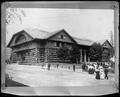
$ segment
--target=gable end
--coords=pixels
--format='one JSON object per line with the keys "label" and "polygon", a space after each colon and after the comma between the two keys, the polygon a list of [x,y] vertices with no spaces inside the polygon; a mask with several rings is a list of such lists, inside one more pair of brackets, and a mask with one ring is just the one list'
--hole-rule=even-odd
{"label": "gable end", "polygon": [[[63,34],[60,35],[60,33],[64,33],[65,35],[67,35],[68,38],[69,38],[72,42],[77,44],[77,42],[63,29],[57,32],[51,36],[46,39],[50,40],[56,38],[56,41],[60,41],[65,39],[65,36]],[[60,36],[59,35],[60,35]]]}

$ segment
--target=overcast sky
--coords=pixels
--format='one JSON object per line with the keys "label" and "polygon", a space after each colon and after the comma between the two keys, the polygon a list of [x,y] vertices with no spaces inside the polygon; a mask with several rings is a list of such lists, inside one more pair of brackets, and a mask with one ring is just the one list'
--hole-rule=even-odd
{"label": "overcast sky", "polygon": [[113,10],[107,9],[61,9],[35,8],[24,8],[25,14],[26,12],[26,17],[23,18],[22,24],[21,24],[17,22],[13,24],[10,24],[7,28],[9,32],[9,34],[7,34],[7,41],[9,41],[13,34],[25,28],[38,28],[49,32],[53,32],[61,29],[65,29],[71,36],[74,36],[79,38],[83,38],[95,41],[105,40],[106,39],[110,40],[110,33],[111,31],[114,32],[114,14]]}

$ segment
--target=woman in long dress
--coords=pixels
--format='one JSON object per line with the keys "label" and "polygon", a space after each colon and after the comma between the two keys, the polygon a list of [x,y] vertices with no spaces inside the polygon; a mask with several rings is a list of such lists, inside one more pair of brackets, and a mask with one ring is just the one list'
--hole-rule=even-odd
{"label": "woman in long dress", "polygon": [[94,68],[96,72],[97,66],[98,65],[94,63]]}
{"label": "woman in long dress", "polygon": [[88,73],[91,74],[92,74],[92,68],[91,63],[88,67]]}
{"label": "woman in long dress", "polygon": [[100,79],[100,73],[98,65],[95,70],[96,74],[96,78],[95,76],[96,79]]}
{"label": "woman in long dress", "polygon": [[105,77],[104,69],[103,66],[99,66],[100,70],[100,79],[104,79]]}
{"label": "woman in long dress", "polygon": [[91,64],[88,64],[87,66],[87,70],[89,73],[90,65]]}

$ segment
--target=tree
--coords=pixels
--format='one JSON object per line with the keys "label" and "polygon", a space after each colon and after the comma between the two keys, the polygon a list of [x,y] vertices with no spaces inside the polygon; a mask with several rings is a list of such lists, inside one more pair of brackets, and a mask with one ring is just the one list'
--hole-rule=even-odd
{"label": "tree", "polygon": [[102,46],[98,43],[94,43],[90,48],[89,52],[89,56],[91,61],[99,61],[99,63],[102,59],[102,50],[103,50]]}
{"label": "tree", "polygon": [[8,28],[9,28],[10,25],[11,27],[11,24],[20,23],[21,24],[23,20],[24,17],[26,17],[26,13],[25,13],[24,9],[20,8],[13,8],[12,5],[12,1],[11,3],[9,2],[5,2],[4,4],[3,2],[3,6],[7,9],[5,10],[6,12],[5,18],[6,30],[6,35],[7,33],[6,38],[6,44],[8,44],[8,41],[12,34],[10,33]]}
{"label": "tree", "polygon": [[65,47],[60,47],[57,52],[57,54],[58,58],[59,58],[65,62],[65,60],[69,60],[69,49],[68,48],[64,46]]}
{"label": "tree", "polygon": [[105,62],[109,62],[110,61],[110,57],[111,59],[114,55],[114,49],[112,48],[106,48],[108,49],[103,49],[102,56],[102,61]]}
{"label": "tree", "polygon": [[104,62],[108,62],[110,58],[110,53],[108,49],[104,49],[106,50],[103,50],[102,55],[102,61]]}
{"label": "tree", "polygon": [[72,50],[70,52],[70,59],[72,63],[78,63],[80,59],[80,52],[79,48],[75,45],[73,45]]}
{"label": "tree", "polygon": [[69,60],[73,63],[78,63],[80,59],[80,53],[79,48],[75,45],[73,45],[71,50],[64,46],[58,49],[57,54],[57,56],[65,62],[65,60]]}
{"label": "tree", "polygon": [[[21,23],[22,23],[23,16],[24,18],[26,16],[25,11],[21,8],[15,8],[11,7],[12,5],[12,3],[6,2],[5,1],[4,5],[6,8],[6,15],[5,22],[7,27],[9,24],[14,23],[17,21]],[[7,33],[9,32],[7,31],[6,31]],[[7,29],[6,28],[6,30],[7,30]]]}
{"label": "tree", "polygon": [[17,19],[18,19],[21,24],[22,20],[22,19],[25,15],[26,17],[26,15],[23,9],[17,8],[10,8],[10,6],[6,8],[6,24],[14,23]]}

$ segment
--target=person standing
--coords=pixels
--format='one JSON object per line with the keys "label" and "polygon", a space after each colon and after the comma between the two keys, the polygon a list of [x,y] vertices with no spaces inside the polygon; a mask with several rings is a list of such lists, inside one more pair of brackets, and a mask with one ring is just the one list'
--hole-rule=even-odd
{"label": "person standing", "polygon": [[97,63],[94,63],[94,68],[96,72],[97,67]]}
{"label": "person standing", "polygon": [[57,70],[59,65],[60,64],[57,64]]}
{"label": "person standing", "polygon": [[88,64],[87,66],[87,70],[89,73],[90,65],[91,64]]}
{"label": "person standing", "polygon": [[48,70],[50,70],[50,64],[48,64]]}
{"label": "person standing", "polygon": [[94,78],[99,79],[100,79],[100,76],[99,65],[96,67],[96,77]]}
{"label": "person standing", "polygon": [[106,66],[104,70],[105,75],[105,79],[108,79],[108,68]]}
{"label": "person standing", "polygon": [[92,65],[93,64],[90,64],[88,72],[89,74],[93,74],[94,68]]}
{"label": "person standing", "polygon": [[104,79],[105,77],[104,69],[103,66],[100,65],[99,67],[100,69],[100,79]]}
{"label": "person standing", "polygon": [[85,64],[83,62],[82,67],[82,71],[85,71]]}
{"label": "person standing", "polygon": [[91,72],[91,64],[89,64],[88,67],[88,74],[92,73]]}
{"label": "person standing", "polygon": [[75,73],[75,65],[73,65],[73,70]]}

